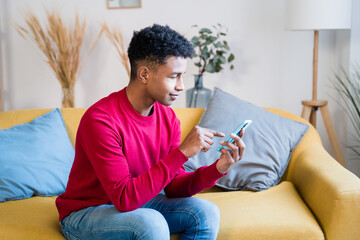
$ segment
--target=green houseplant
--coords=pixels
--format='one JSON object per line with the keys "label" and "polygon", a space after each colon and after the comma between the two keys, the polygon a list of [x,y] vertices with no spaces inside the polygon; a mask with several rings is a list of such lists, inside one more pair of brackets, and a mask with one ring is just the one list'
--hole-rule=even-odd
{"label": "green houseplant", "polygon": [[360,159],[360,66],[358,65],[354,67],[352,72],[348,73],[343,70],[341,74],[335,74],[335,78],[333,82],[334,87],[338,92],[342,99],[342,105],[345,109],[348,114],[353,130],[349,131],[351,143],[348,146],[355,158]]}
{"label": "green houseplant", "polygon": [[231,71],[234,67],[232,63],[235,58],[234,54],[230,53],[230,48],[227,41],[223,39],[227,36],[227,28],[220,24],[212,25],[212,29],[208,28],[200,28],[196,25],[192,26],[198,29],[197,34],[191,38],[191,42],[194,47],[194,54],[195,64],[198,68],[198,73],[195,77],[195,84],[194,88],[187,90],[186,95],[187,107],[206,107],[211,95],[211,90],[203,88],[202,83],[204,72],[213,73],[221,72],[226,64],[230,64]]}

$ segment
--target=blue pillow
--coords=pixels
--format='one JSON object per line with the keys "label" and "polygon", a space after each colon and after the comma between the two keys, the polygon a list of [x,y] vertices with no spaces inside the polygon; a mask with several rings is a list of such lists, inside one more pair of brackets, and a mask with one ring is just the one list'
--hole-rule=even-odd
{"label": "blue pillow", "polygon": [[228,173],[217,181],[217,185],[228,190],[246,190],[257,191],[264,190],[278,183],[287,167],[292,151],[300,141],[308,129],[308,125],[303,123],[297,122],[270,112],[245,101],[239,99],[215,87],[214,93],[198,125],[202,127],[213,129],[227,134],[225,138],[214,138],[214,145],[207,153],[201,152],[185,163],[185,167],[187,171],[193,171],[202,166],[209,166],[221,156],[217,150],[220,141],[225,139],[244,120],[249,119],[253,121],[251,125],[246,129],[243,139],[246,146],[243,158],[232,167]]}
{"label": "blue pillow", "polygon": [[57,108],[35,119],[29,123],[20,124],[7,129],[0,130],[0,202],[28,198],[35,195],[40,196],[52,196],[59,195],[64,192],[74,157],[74,149],[69,138],[60,110]]}

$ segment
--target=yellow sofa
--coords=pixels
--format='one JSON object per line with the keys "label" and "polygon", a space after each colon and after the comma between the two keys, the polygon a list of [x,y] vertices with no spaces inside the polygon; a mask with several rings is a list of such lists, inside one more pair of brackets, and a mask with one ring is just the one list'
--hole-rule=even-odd
{"label": "yellow sofa", "polygon": [[[269,240],[290,239],[310,239],[351,240],[360,239],[360,179],[337,163],[324,149],[319,136],[315,129],[311,127],[293,153],[288,167],[281,182],[276,186],[261,192],[227,191],[215,187],[194,196],[212,201],[219,207],[221,215],[220,231],[217,239],[265,239]],[[26,199],[0,203],[0,240],[19,240],[24,239],[49,240],[64,239],[60,232],[58,221],[58,215],[55,205],[55,197],[33,197]],[[14,125],[27,122],[49,111],[51,109],[33,109],[31,110],[17,110],[0,113],[0,129],[8,128]],[[176,114],[180,118],[183,138],[187,135],[191,128],[196,125],[204,109],[187,109],[175,109]],[[72,108],[61,109],[68,133],[73,144],[80,119],[86,109]],[[267,110],[294,120],[306,122],[299,117],[284,111],[276,109],[267,109]],[[178,239],[179,235],[172,235],[170,239]]]}

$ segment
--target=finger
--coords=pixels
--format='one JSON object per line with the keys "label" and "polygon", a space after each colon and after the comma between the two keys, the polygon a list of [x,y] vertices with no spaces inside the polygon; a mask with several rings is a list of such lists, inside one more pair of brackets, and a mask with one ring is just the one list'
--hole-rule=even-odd
{"label": "finger", "polygon": [[206,130],[205,133],[206,134],[213,137],[215,136],[219,137],[223,137],[226,135],[223,133],[215,130],[209,129],[204,129]]}
{"label": "finger", "polygon": [[214,140],[213,142],[212,138],[205,136],[204,136],[203,140],[208,144],[211,146],[212,144],[213,146]]}
{"label": "finger", "polygon": [[230,149],[228,150],[231,150],[232,153],[231,154],[232,158],[236,161],[240,160],[239,159],[239,150],[238,146],[230,142],[226,141],[224,142],[222,142],[224,143],[220,145],[226,146]]}
{"label": "finger", "polygon": [[241,139],[240,136],[233,133],[231,133],[230,136],[234,141],[235,142],[240,139]]}
{"label": "finger", "polygon": [[237,145],[239,146],[239,154],[241,160],[243,157],[244,152],[246,147],[245,143],[241,140],[241,145]]}
{"label": "finger", "polygon": [[232,157],[230,151],[227,149],[223,148],[219,151],[223,154],[226,155],[231,158]]}
{"label": "finger", "polygon": [[239,160],[240,160],[239,147],[233,143],[229,142],[228,145],[230,151],[231,149],[231,154],[233,158],[235,161],[235,162]]}
{"label": "finger", "polygon": [[211,147],[211,145],[210,145],[204,141],[203,145],[202,143],[201,151],[203,152],[207,152]]}
{"label": "finger", "polygon": [[242,128],[239,134],[239,137],[242,138],[245,132],[245,130],[246,129]]}
{"label": "finger", "polygon": [[207,130],[209,129],[204,129],[203,135],[207,137],[212,139],[214,136],[214,134],[210,131]]}
{"label": "finger", "polygon": [[241,137],[234,135],[236,134],[231,134],[231,136],[234,140],[236,145],[237,145],[239,153],[240,160],[243,156],[243,154],[245,150],[245,145]]}

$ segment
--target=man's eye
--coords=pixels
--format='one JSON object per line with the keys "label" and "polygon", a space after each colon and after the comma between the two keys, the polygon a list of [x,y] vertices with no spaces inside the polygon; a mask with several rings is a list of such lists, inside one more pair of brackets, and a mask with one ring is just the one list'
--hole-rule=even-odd
{"label": "man's eye", "polygon": [[172,76],[169,78],[173,79],[177,79],[178,78],[177,74],[176,76]]}

